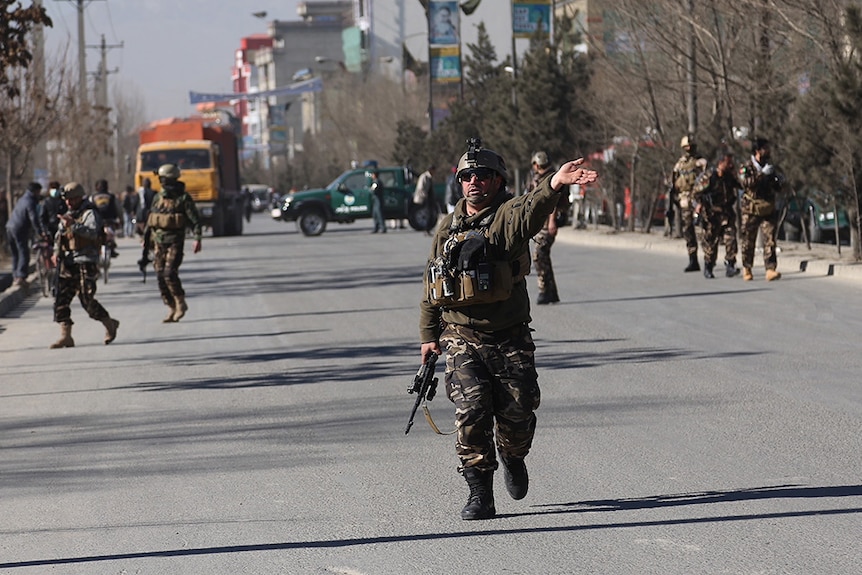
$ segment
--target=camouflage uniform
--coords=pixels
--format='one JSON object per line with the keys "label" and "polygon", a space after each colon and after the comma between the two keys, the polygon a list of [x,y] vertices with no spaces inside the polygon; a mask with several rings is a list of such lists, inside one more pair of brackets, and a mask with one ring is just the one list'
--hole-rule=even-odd
{"label": "camouflage uniform", "polygon": [[[534,345],[530,336],[530,307],[525,275],[528,270],[517,270],[519,278],[514,285],[510,297],[502,301],[451,308],[437,307],[425,298],[420,305],[420,336],[422,342],[439,341],[445,345],[447,357],[445,378],[447,393],[456,408],[457,450],[462,469],[474,468],[483,471],[494,471],[498,465],[495,450],[495,427],[496,431],[496,447],[504,458],[523,458],[530,448],[536,423],[534,411],[539,406],[540,396],[534,360]],[[491,249],[500,251],[510,263],[523,259],[529,267],[529,241],[540,229],[559,202],[559,193],[550,188],[550,178],[545,178],[530,196],[515,197],[500,190],[491,205],[474,215],[467,215],[464,201],[459,201],[454,213],[445,216],[438,227],[433,242],[429,265],[442,253],[447,239],[458,230],[475,228],[482,222],[488,222],[486,234]],[[426,294],[428,289],[428,278],[426,273]]]}
{"label": "camouflage uniform", "polygon": [[[178,272],[184,256],[184,240],[187,227],[192,229],[195,241],[201,241],[202,229],[199,215],[194,201],[186,191],[183,181],[173,180],[165,180],[162,185],[162,190],[154,199],[148,216],[147,225],[151,229],[154,248],[154,259],[153,264],[157,277],[159,290],[164,303],[173,310],[184,304],[185,294]],[[173,216],[169,221],[165,216]]]}
{"label": "camouflage uniform", "polygon": [[704,161],[687,151],[676,163],[673,169],[673,192],[677,197],[680,207],[682,222],[682,234],[686,244],[688,254],[694,263],[697,259],[697,238],[694,223],[694,206],[693,190],[695,181],[701,169],[700,164]]}
{"label": "camouflage uniform", "polygon": [[[536,245],[533,259],[537,275],[538,303],[542,304],[559,302],[559,297],[551,260],[551,248],[555,241],[556,236],[549,233],[547,219],[542,229],[533,239]],[[553,174],[556,169],[550,165],[544,172],[534,172],[532,180],[527,188],[526,193],[532,192],[543,178],[548,177]],[[568,210],[569,205],[567,193],[561,193],[555,212]]]}
{"label": "camouflage uniform", "polygon": [[[741,200],[741,256],[743,269],[749,270],[753,267],[754,255],[758,229],[763,233],[763,259],[766,270],[777,271],[776,237],[778,212],[775,208],[776,202],[776,194],[781,190],[782,178],[778,173],[763,174],[763,167],[752,157],[741,169],[743,193]],[[754,205],[761,204],[766,207]]]}
{"label": "camouflage uniform", "polygon": [[702,245],[704,253],[704,264],[711,270],[717,260],[719,241],[723,239],[725,250],[725,261],[729,268],[735,266],[738,247],[737,242],[736,216],[735,209],[738,191],[741,186],[732,169],[719,176],[715,168],[711,168],[698,177],[694,188],[693,197],[701,207],[701,215],[703,221]]}
{"label": "camouflage uniform", "polygon": [[[70,305],[76,294],[89,317],[104,324],[113,335],[106,338],[105,343],[110,343],[116,335],[116,328],[119,323],[112,319],[107,311],[95,298],[99,275],[98,264],[102,226],[101,217],[93,204],[85,200],[71,215],[75,222],[68,228],[61,224],[56,237],[55,253],[58,255],[59,273],[56,296],[54,304],[54,321],[70,332],[72,324]],[[71,347],[75,344],[64,330],[63,346],[55,344],[51,347]]]}

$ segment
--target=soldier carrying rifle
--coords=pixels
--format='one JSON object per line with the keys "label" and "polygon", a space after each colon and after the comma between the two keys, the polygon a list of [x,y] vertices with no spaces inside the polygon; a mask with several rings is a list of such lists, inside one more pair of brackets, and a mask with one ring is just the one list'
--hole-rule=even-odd
{"label": "soldier carrying rifle", "polygon": [[90,318],[102,323],[106,329],[104,344],[109,344],[116,338],[119,321],[115,320],[95,298],[99,273],[98,266],[102,220],[94,205],[86,199],[83,187],[74,181],[65,185],[61,193],[68,210],[59,216],[60,224],[56,239],[53,262],[58,271],[56,295],[54,306],[54,321],[61,325],[61,338],[50,346],[52,349],[74,347],[75,343],[72,336],[71,302],[76,294]]}

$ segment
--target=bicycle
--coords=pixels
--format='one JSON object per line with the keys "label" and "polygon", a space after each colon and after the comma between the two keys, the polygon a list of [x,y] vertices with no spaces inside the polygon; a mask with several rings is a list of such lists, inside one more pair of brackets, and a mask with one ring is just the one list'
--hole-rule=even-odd
{"label": "bicycle", "polygon": [[112,227],[107,225],[104,228],[105,236],[105,240],[100,249],[99,262],[99,267],[103,280],[104,284],[108,284],[109,274],[109,270],[111,263],[113,248],[115,244],[114,239],[115,235]]}
{"label": "bicycle", "polygon": [[53,247],[50,241],[46,238],[40,238],[33,243],[32,252],[35,256],[36,266],[39,278],[39,282],[43,297],[48,297],[55,294],[55,269],[52,258],[53,252]]}

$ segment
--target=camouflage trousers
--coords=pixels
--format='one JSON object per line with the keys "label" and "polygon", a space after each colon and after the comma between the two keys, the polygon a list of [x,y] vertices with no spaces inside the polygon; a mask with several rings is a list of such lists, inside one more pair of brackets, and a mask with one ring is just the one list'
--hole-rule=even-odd
{"label": "camouflage trousers", "polygon": [[742,267],[751,269],[753,265],[758,229],[763,235],[763,257],[765,269],[774,271],[777,267],[776,238],[777,226],[774,213],[768,216],[758,216],[743,212],[741,222],[741,251]]}
{"label": "camouflage trousers", "polygon": [[688,255],[697,254],[698,249],[697,242],[698,242],[694,223],[694,209],[690,208],[681,208],[682,230],[682,236],[685,241],[687,249]]}
{"label": "camouflage trousers", "polygon": [[163,302],[169,307],[174,307],[176,298],[185,296],[178,272],[184,256],[183,243],[156,243],[154,247],[154,258],[153,265],[156,273],[158,286]]}
{"label": "camouflage trousers", "polygon": [[723,239],[725,251],[725,262],[735,264],[738,250],[737,239],[736,218],[734,213],[714,212],[705,217],[702,238],[702,246],[704,254],[704,264],[714,266],[717,260],[719,244]]}
{"label": "camouflage trousers", "polygon": [[546,230],[541,230],[534,238],[536,244],[533,261],[536,267],[538,292],[548,297],[552,300],[559,300],[558,293],[550,255],[551,248],[555,241],[555,236],[550,235]]}
{"label": "camouflage trousers", "polygon": [[495,470],[498,466],[495,447],[507,457],[524,458],[530,450],[536,425],[535,411],[540,405],[540,395],[534,358],[535,347],[528,324],[519,325],[494,333],[480,332],[464,326],[446,325],[440,339],[447,353],[445,377],[448,398],[455,404],[456,449],[461,465],[460,470],[467,467],[475,467],[481,470]]}
{"label": "camouflage trousers", "polygon": [[90,318],[102,322],[110,317],[107,311],[95,298],[99,273],[97,263],[64,264],[61,267],[57,288],[57,293],[54,304],[54,322],[71,325],[74,323],[71,318],[71,303],[76,295]]}

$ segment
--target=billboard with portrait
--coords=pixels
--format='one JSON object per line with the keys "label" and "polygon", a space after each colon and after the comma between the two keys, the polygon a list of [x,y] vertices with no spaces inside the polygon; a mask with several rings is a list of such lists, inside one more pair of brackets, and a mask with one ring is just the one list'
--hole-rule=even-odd
{"label": "billboard with portrait", "polygon": [[428,5],[429,17],[429,43],[433,45],[459,45],[459,13],[457,1],[448,0],[442,1],[435,1],[431,0]]}

